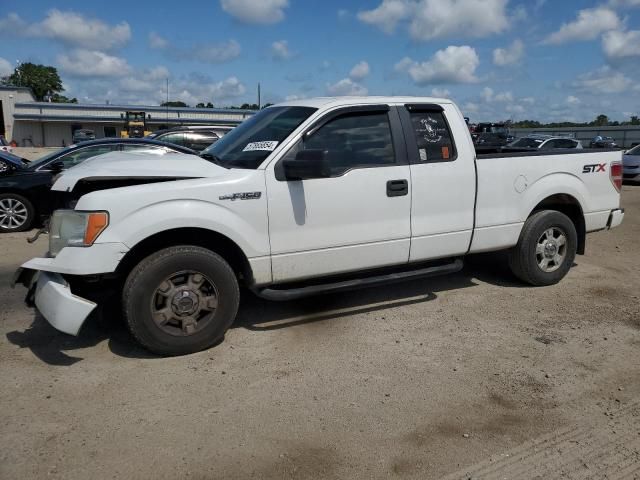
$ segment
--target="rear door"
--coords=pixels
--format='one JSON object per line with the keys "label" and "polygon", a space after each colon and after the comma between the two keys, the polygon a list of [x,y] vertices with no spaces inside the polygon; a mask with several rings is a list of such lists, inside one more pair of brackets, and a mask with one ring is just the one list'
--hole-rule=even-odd
{"label": "rear door", "polygon": [[[410,164],[412,192],[411,223],[412,238],[411,242],[410,261],[416,261],[461,255],[467,252],[472,238],[476,187],[475,154],[472,143],[462,138],[457,143],[450,126],[463,121],[457,111],[452,105],[411,104],[400,107],[399,111],[407,141],[407,151]],[[461,124],[457,131],[466,135]]]}
{"label": "rear door", "polygon": [[[302,136],[267,173],[268,206],[273,278],[279,282],[404,263],[408,261],[410,241],[410,174],[402,130],[396,110],[383,105],[375,106],[351,107],[334,111],[319,120],[312,128],[309,136]],[[287,182],[282,173],[282,161],[294,157],[302,149],[325,150],[330,163],[331,177]]]}

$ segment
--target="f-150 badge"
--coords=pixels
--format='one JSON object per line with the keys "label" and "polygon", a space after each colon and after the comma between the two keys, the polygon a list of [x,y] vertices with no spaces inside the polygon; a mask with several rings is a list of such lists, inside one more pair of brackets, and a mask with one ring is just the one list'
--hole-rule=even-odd
{"label": "f-150 badge", "polygon": [[261,192],[244,192],[240,193],[236,193],[220,196],[218,200],[229,200],[233,201],[238,200],[252,200],[261,198]]}

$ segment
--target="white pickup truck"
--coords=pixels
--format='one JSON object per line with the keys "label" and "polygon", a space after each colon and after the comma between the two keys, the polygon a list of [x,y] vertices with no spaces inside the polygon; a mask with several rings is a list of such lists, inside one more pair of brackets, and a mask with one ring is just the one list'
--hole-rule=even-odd
{"label": "white pickup truck", "polygon": [[147,349],[167,356],[203,350],[221,340],[235,318],[240,299],[240,284],[267,299],[278,300],[459,271],[464,255],[508,249],[511,268],[518,278],[538,287],[561,281],[573,264],[575,255],[585,253],[585,233],[617,227],[625,214],[619,207],[622,175],[621,152],[579,150],[477,155],[461,111],[449,100],[417,97],[313,98],[264,108],[198,156],[171,154],[160,158],[139,154],[111,153],[64,172],[52,187],[66,197],[67,209],[57,210],[51,218],[48,254],[24,263],[15,280],[31,288],[27,297],[56,329],[75,335],[98,303],[114,304],[105,294],[115,295],[132,334]]}

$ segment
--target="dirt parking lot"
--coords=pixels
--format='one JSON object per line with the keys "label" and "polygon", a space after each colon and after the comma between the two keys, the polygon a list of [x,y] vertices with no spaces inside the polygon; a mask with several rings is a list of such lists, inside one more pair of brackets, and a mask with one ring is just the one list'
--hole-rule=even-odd
{"label": "dirt parking lot", "polygon": [[238,322],[221,345],[201,353],[179,358],[156,358],[136,346],[116,317],[109,326],[88,325],[77,339],[57,332],[22,304],[24,289],[10,290],[11,274],[22,262],[46,250],[46,238],[29,246],[26,233],[0,236],[0,478],[104,479],[180,479],[456,478],[640,478],[640,186],[624,186],[623,205],[627,211],[625,222],[618,230],[593,234],[588,239],[587,250],[561,285],[533,289],[516,282],[495,255],[474,258],[458,275],[280,304],[264,302],[245,292]]}

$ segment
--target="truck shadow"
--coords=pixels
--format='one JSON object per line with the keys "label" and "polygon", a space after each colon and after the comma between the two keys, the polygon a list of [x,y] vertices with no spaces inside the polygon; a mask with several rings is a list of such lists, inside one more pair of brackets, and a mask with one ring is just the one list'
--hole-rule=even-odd
{"label": "truck shadow", "polygon": [[[244,328],[256,332],[276,330],[312,323],[347,317],[355,319],[358,314],[382,311],[399,307],[437,300],[439,293],[478,286],[478,281],[502,287],[521,288],[528,287],[517,281],[509,271],[501,254],[489,254],[470,257],[463,271],[452,275],[430,278],[347,292],[330,294],[287,302],[272,302],[261,299],[247,291],[243,291],[241,304],[236,321],[231,328]],[[115,311],[96,318],[90,318],[84,326],[78,337],[73,337],[57,331],[39,314],[35,314],[32,324],[24,331],[13,331],[6,334],[7,341],[21,348],[27,348],[44,363],[55,366],[72,366],[84,358],[70,353],[97,346],[106,340],[111,353],[127,358],[148,359],[160,358],[140,347],[129,334],[119,313]]]}

